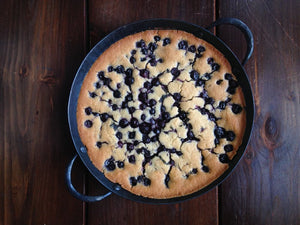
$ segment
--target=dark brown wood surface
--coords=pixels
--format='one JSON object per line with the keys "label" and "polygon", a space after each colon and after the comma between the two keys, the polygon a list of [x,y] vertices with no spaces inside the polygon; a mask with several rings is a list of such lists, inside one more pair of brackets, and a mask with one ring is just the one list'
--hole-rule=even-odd
{"label": "dark brown wood surface", "polygon": [[[0,27],[0,225],[17,224],[101,224],[105,225],[122,224],[200,224],[240,224],[279,225],[283,224],[300,225],[299,192],[300,162],[300,101],[300,73],[300,2],[296,0],[279,1],[243,0],[214,1],[204,0],[181,1],[177,0],[163,1],[156,0],[138,1],[127,0],[43,1],[28,1],[14,0],[1,2]],[[229,178],[218,187],[199,197],[179,204],[163,205],[152,205],[138,203],[113,195],[98,203],[83,203],[68,194],[64,181],[65,168],[75,153],[68,129],[66,110],[68,95],[72,81],[78,68],[86,53],[103,37],[118,27],[134,21],[151,18],[172,18],[206,26],[218,17],[235,17],[244,21],[253,32],[255,45],[253,56],[245,66],[252,86],[256,107],[256,111],[253,134],[245,155]],[[85,169],[80,163],[76,163],[73,173],[73,182],[78,190],[92,195],[107,192]],[[246,46],[243,35],[235,28],[226,25],[216,28],[217,35],[227,43],[240,59],[244,56]]]}

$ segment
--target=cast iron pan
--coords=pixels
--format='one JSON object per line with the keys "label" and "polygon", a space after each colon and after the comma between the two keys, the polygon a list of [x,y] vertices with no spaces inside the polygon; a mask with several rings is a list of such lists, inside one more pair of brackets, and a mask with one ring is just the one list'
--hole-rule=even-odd
{"label": "cast iron pan", "polygon": [[[123,26],[109,34],[96,45],[89,53],[83,61],[74,79],[70,93],[68,107],[68,119],[71,135],[77,152],[76,156],[72,159],[67,168],[66,175],[66,180],[67,186],[71,194],[82,201],[90,202],[99,201],[113,193],[131,200],[146,203],[161,204],[176,203],[196,197],[210,190],[223,181],[228,176],[238,163],[246,149],[252,129],[254,113],[254,104],[253,97],[249,81],[243,66],[250,57],[253,51],[253,37],[249,28],[240,20],[233,18],[222,18],[210,25],[207,29],[223,24],[229,24],[234,26],[241,30],[245,36],[247,43],[247,51],[245,57],[241,63],[230,49],[218,38],[207,30],[199,26],[185,22],[166,19],[155,19],[138,22]],[[198,37],[203,39],[211,44],[219,50],[228,60],[232,66],[232,70],[236,77],[244,93],[246,104],[246,116],[247,122],[242,144],[234,157],[230,163],[228,169],[216,180],[204,188],[194,193],[179,197],[164,199],[156,199],[148,198],[136,195],[122,188],[119,184],[113,183],[106,178],[103,173],[98,170],[92,163],[89,158],[85,147],[81,142],[77,128],[76,110],[78,97],[82,83],[91,66],[98,57],[112,44],[126,36],[149,29],[169,29],[182,30],[193,34]],[[92,175],[104,186],[110,191],[103,196],[87,196],[80,193],[72,186],[71,177],[72,166],[78,154],[79,156]]]}

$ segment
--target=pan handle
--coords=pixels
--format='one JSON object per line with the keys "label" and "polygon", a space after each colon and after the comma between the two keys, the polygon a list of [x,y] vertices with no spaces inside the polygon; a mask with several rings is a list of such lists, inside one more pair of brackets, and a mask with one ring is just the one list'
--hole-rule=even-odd
{"label": "pan handle", "polygon": [[244,34],[247,44],[247,51],[245,56],[242,62],[243,67],[251,56],[253,52],[254,46],[254,41],[252,32],[246,24],[240,20],[236,18],[220,18],[207,27],[206,29],[210,29],[213,27],[220,25],[227,24],[232,25],[236,27]]}
{"label": "pan handle", "polygon": [[109,192],[103,195],[97,196],[87,196],[80,193],[76,190],[72,183],[71,178],[71,173],[74,162],[76,160],[77,156],[76,154],[75,157],[72,159],[67,168],[65,176],[66,182],[68,189],[73,196],[78,199],[82,201],[89,202],[94,202],[103,200],[103,199],[112,194],[112,192]]}

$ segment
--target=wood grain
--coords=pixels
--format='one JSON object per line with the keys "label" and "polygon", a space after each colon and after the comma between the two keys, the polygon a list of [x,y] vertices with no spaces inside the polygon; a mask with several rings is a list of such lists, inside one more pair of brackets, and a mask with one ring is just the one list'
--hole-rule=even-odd
{"label": "wood grain", "polygon": [[[253,32],[255,40],[255,48],[253,57],[248,63],[246,67],[254,92],[256,108],[256,119],[251,141],[244,158],[231,176],[221,186],[221,212],[220,216],[222,224],[274,224],[300,224],[299,209],[300,198],[299,187],[300,169],[299,164],[300,148],[299,144],[300,136],[299,132],[300,122],[299,117],[300,113],[299,94],[300,80],[299,71],[300,67],[299,24],[300,18],[299,14],[300,6],[299,1],[262,1],[258,0],[250,1],[220,1],[219,11],[220,17],[237,17],[246,22]],[[241,56],[245,50],[244,45],[240,45],[243,38],[239,31],[227,27],[220,28],[218,34]]]}
{"label": "wood grain", "polygon": [[[209,224],[218,224],[218,208],[217,187],[206,194],[200,197],[184,203],[167,205],[150,205],[133,202],[114,195],[97,204],[88,204],[87,224],[128,224],[132,225],[137,224],[145,224],[149,225],[153,224],[196,224],[200,225]],[[209,25],[214,19],[214,5],[212,1],[161,1],[157,0],[149,1],[97,1],[91,0],[89,3],[89,12],[90,42],[92,47],[107,34],[117,28],[128,23],[140,20],[152,18],[171,18],[186,21],[205,26]],[[90,178],[88,192],[92,194],[104,192],[104,188],[99,185],[93,178]]]}
{"label": "wood grain", "polygon": [[[0,15],[1,39],[0,51],[1,91],[0,101],[1,105],[1,117],[0,121],[1,137],[1,169],[0,174],[1,182],[1,219],[0,224],[83,224],[83,204],[76,200],[67,192],[64,181],[65,168],[74,153],[68,132],[66,110],[68,94],[73,77],[84,56],[83,47],[83,5],[81,1],[19,1],[2,1],[1,6],[3,14]],[[74,180],[75,184],[82,183],[82,172],[76,171],[78,176]]]}

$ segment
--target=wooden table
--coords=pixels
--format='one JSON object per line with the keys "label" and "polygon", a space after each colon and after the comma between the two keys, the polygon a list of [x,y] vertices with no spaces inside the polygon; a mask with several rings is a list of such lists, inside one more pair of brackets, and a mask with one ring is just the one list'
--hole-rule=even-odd
{"label": "wooden table", "polygon": [[[300,83],[300,2],[296,0],[275,1],[249,0],[230,0],[226,1],[194,0],[188,1],[172,0],[168,1],[156,0],[139,1],[123,0],[88,0],[80,1],[68,0],[38,1],[8,0],[1,2],[0,31],[0,203],[0,224],[6,225],[15,224],[86,224],[90,225],[137,224],[168,224],[211,225],[222,224],[293,225],[300,224],[300,197],[299,188],[300,166],[300,119],[299,93]],[[67,102],[71,84],[79,65],[91,48],[106,35],[118,27],[137,20],[152,18],[170,18],[187,21],[205,27],[219,17],[235,17],[244,21],[253,31],[255,46],[253,56],[245,67],[251,83],[255,99],[256,111],[253,134],[245,155],[235,170],[222,185],[195,199],[178,204],[166,205],[150,205],[133,202],[113,195],[98,203],[83,203],[71,196],[68,192],[64,180],[65,168],[75,154],[67,123]],[[80,163],[76,163],[73,178],[75,186],[82,192],[93,195],[107,192],[85,169]],[[229,26],[222,26],[214,32],[225,41],[241,59],[244,55],[246,47],[242,34],[236,29]]]}

